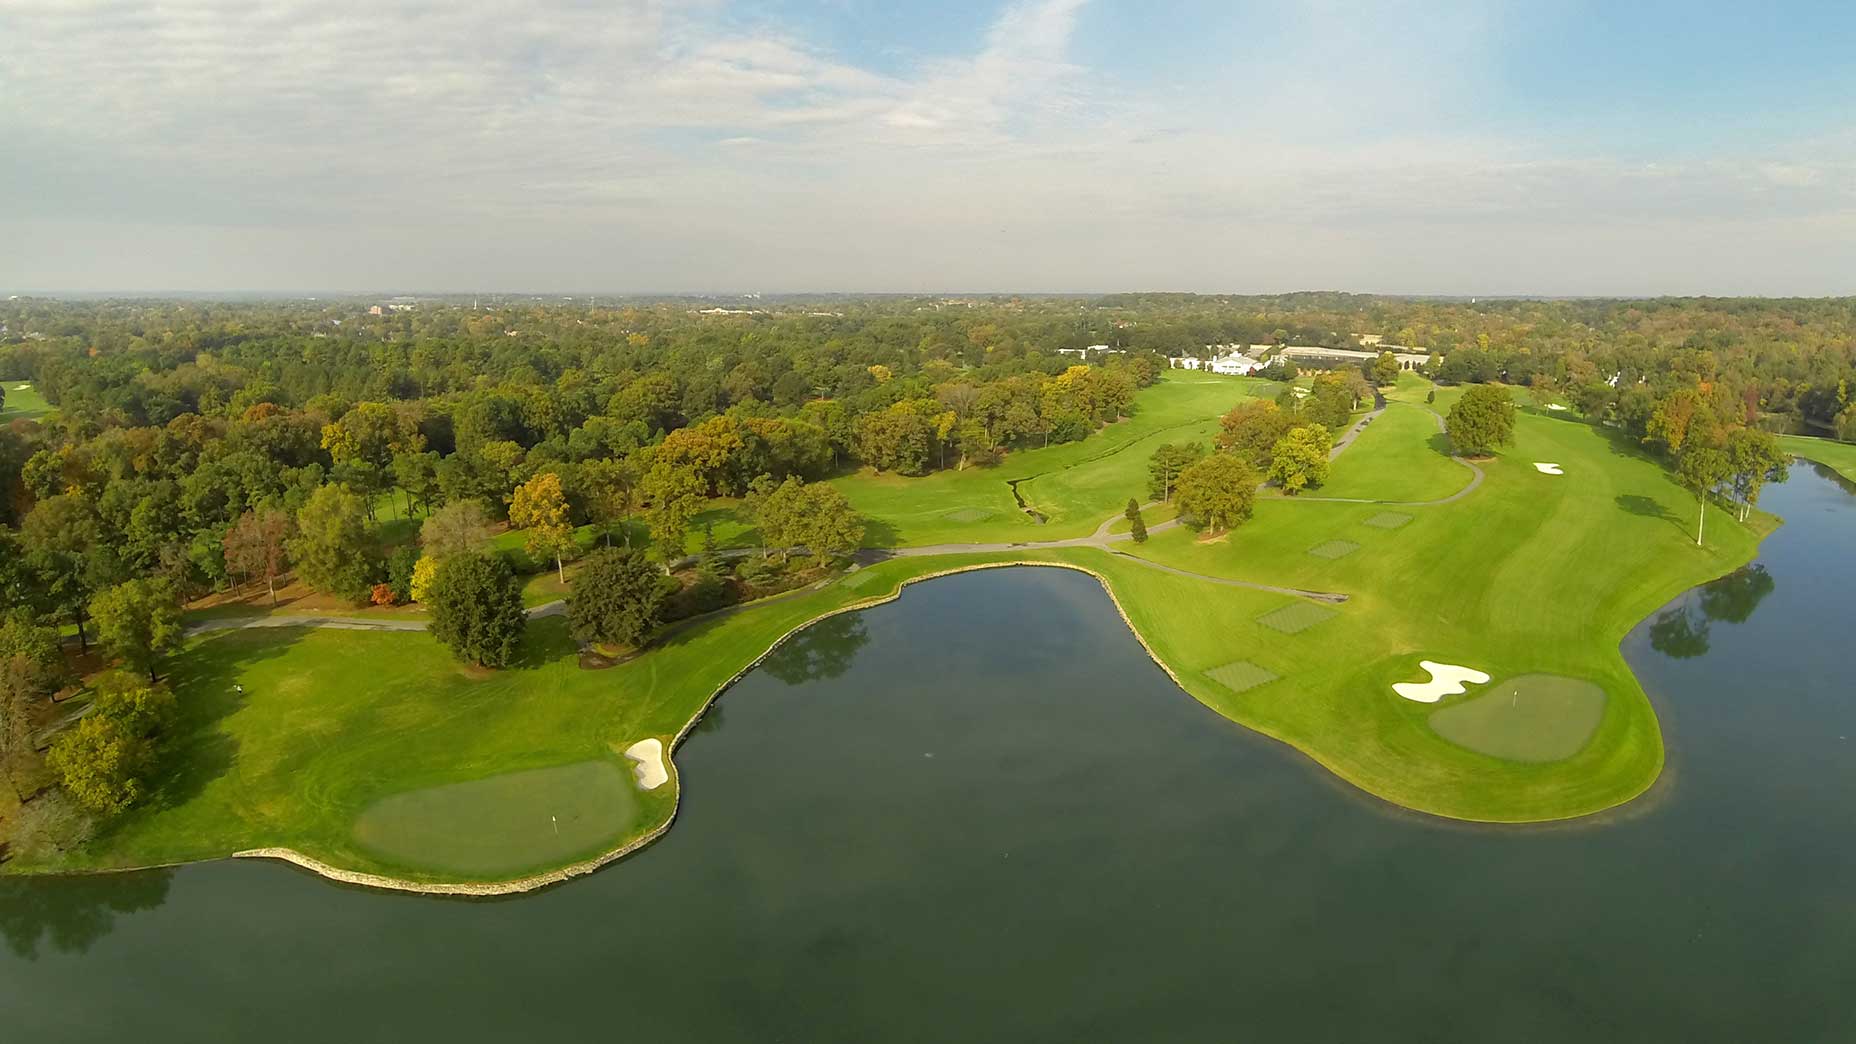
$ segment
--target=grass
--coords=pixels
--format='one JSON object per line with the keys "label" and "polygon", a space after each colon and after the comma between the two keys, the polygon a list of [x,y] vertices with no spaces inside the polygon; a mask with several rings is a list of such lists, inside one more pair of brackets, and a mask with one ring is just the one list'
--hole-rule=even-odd
{"label": "grass", "polygon": [[[883,547],[967,543],[1040,541],[1087,535],[1134,496],[1146,500],[1148,459],[1155,447],[1167,442],[1210,441],[1220,416],[1249,394],[1272,395],[1277,386],[1250,378],[1170,375],[1138,394],[1134,414],[1077,442],[1008,453],[998,465],[940,471],[917,478],[865,472],[833,481],[857,510],[873,521],[866,544]],[[1026,504],[1047,516],[1042,525],[1017,506],[1009,482],[1015,479]]]}
{"label": "grass", "polygon": [[[1178,517],[1178,508],[1176,503],[1161,503],[1142,507],[1141,514],[1144,524],[1150,528]],[[1111,534],[1128,533],[1131,529],[1131,523],[1126,517],[1116,517],[1108,528]]]}
{"label": "grass", "polygon": [[1456,697],[1430,715],[1431,728],[1453,743],[1489,756],[1523,762],[1552,762],[1574,756],[1590,739],[1603,719],[1607,695],[1597,685],[1577,679],[1543,674],[1532,674],[1475,687],[1481,694]]}
{"label": "grass", "polygon": [[[1104,577],[1135,631],[1190,695],[1232,720],[1291,745],[1357,787],[1408,808],[1460,819],[1511,822],[1568,818],[1612,807],[1642,793],[1662,770],[1663,744],[1653,709],[1617,649],[1627,630],[1677,593],[1747,562],[1774,520],[1759,513],[1745,526],[1715,508],[1706,548],[1693,545],[1695,501],[1641,450],[1600,428],[1524,413],[1512,448],[1485,465],[1486,483],[1462,502],[1408,509],[1412,520],[1393,532],[1365,524],[1386,512],[1373,504],[1261,501],[1253,520],[1214,544],[1180,528],[1114,554],[1086,547],[923,556],[879,562],[840,582],[679,628],[645,655],[602,671],[582,670],[561,618],[533,621],[518,666],[492,673],[461,667],[428,634],[282,629],[223,632],[196,637],[171,666],[186,718],[171,752],[173,768],[147,804],[115,822],[84,850],[24,870],[144,865],[215,857],[246,848],[286,845],[338,866],[420,880],[500,878],[555,866],[566,856],[544,845],[523,849],[532,865],[460,870],[447,855],[356,838],[356,822],[385,800],[441,786],[604,760],[642,737],[674,738],[714,691],[789,631],[823,614],[886,596],[908,578],[973,564],[1029,560],[1083,566]],[[1489,756],[1438,734],[1430,707],[1395,697],[1390,684],[1418,676],[1420,658],[1463,664],[1509,680],[1547,674],[1600,689],[1607,699],[1587,741],[1559,761]],[[1213,576],[1349,594],[1338,607],[1151,569],[1134,556]],[[639,837],[668,821],[679,782],[636,794],[632,823],[602,846]],[[1153,436],[1097,436],[1102,461]],[[1304,553],[1327,541],[1349,541],[1359,550],[1332,560]],[[1074,527],[1086,533],[1125,501],[1125,494]],[[1538,475],[1531,460],[1563,462],[1565,478]],[[1565,702],[1546,716],[1572,733]],[[909,536],[910,515],[888,520],[897,535]]]}
{"label": "grass", "polygon": [[1441,499],[1462,490],[1474,478],[1469,470],[1451,458],[1449,444],[1428,408],[1392,401],[1384,413],[1370,423],[1332,465],[1330,480],[1312,494],[1316,496],[1401,502],[1417,502]]}
{"label": "grass", "polygon": [[1234,661],[1234,662],[1210,669],[1204,672],[1207,677],[1235,693],[1240,693],[1275,680],[1279,677],[1272,672],[1248,661]]}
{"label": "grass", "polygon": [[352,831],[359,847],[393,862],[415,864],[458,875],[480,877],[511,873],[541,864],[564,864],[592,857],[612,847],[635,823],[638,804],[630,773],[614,757],[510,773],[391,795],[360,812]]}
{"label": "grass", "polygon": [[1848,443],[1806,436],[1782,435],[1779,440],[1784,450],[1795,455],[1818,463],[1830,468],[1851,482],[1856,482],[1856,443]]}
{"label": "grass", "polygon": [[54,410],[28,381],[4,381],[4,404],[0,406],[0,423],[15,420],[40,420],[51,414]]}
{"label": "grass", "polygon": [[[1307,633],[1330,644],[1299,671],[1257,659],[1294,683],[1259,690],[1273,705],[1242,706],[1239,720],[1299,747],[1343,777],[1398,804],[1461,818],[1497,820],[1562,819],[1621,803],[1645,789],[1661,771],[1663,748],[1654,713],[1616,647],[1630,628],[1677,593],[1749,561],[1773,520],[1759,514],[1745,527],[1713,508],[1706,548],[1693,545],[1696,501],[1640,450],[1593,426],[1524,413],[1517,421],[1516,445],[1483,466],[1489,477],[1475,495],[1453,504],[1411,509],[1413,521],[1390,533],[1362,525],[1382,512],[1373,505],[1268,501],[1226,543],[1200,544],[1187,532],[1166,532],[1130,552],[1194,572],[1350,594],[1339,618]],[[1389,684],[1411,675],[1424,657],[1475,667],[1500,678],[1543,672],[1598,684],[1610,697],[1594,740],[1576,756],[1547,766],[1498,762],[1440,739],[1427,725],[1429,708],[1393,697]],[[1358,542],[1362,550],[1332,561],[1302,553],[1312,544],[1331,538]],[[1566,477],[1539,476],[1529,461],[1562,461]]]}

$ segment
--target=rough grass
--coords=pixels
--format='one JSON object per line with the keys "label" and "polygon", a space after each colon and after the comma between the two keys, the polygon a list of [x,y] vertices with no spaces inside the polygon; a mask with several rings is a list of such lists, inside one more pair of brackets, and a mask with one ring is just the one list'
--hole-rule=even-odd
{"label": "rough grass", "polygon": [[[866,543],[875,546],[914,546],[947,543],[1019,542],[1085,536],[1134,497],[1146,500],[1148,459],[1155,447],[1167,442],[1198,441],[1209,443],[1220,417],[1245,396],[1274,386],[1251,378],[1183,376],[1174,374],[1139,392],[1134,414],[1075,443],[1012,451],[996,465],[945,470],[915,478],[865,472],[832,481],[856,509],[872,520]],[[1019,480],[1018,494],[1048,519],[1041,525],[1017,506],[1008,481]]]}
{"label": "rough grass", "polygon": [[1599,686],[1579,679],[1547,674],[1531,674],[1476,687],[1479,695],[1455,697],[1432,713],[1429,724],[1443,737],[1465,748],[1494,757],[1523,762],[1550,762],[1572,757],[1589,741],[1605,715],[1606,694]]}
{"label": "rough grass", "polygon": [[1448,440],[1439,429],[1433,414],[1423,407],[1394,402],[1377,418],[1369,424],[1332,465],[1330,478],[1314,495],[1326,497],[1412,502],[1441,499],[1462,490],[1473,478],[1471,471],[1451,458]]}

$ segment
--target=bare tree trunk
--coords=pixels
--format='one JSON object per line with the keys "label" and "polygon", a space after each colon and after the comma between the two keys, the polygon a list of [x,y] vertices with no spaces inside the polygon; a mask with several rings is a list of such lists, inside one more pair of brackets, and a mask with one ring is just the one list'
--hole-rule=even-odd
{"label": "bare tree trunk", "polygon": [[1705,496],[1698,498],[1698,522],[1697,545],[1698,547],[1703,545],[1703,532],[1705,525]]}
{"label": "bare tree trunk", "polygon": [[267,575],[267,582],[272,608],[277,607],[277,596],[275,586],[275,574]]}
{"label": "bare tree trunk", "polygon": [[564,564],[561,556],[557,553],[557,572],[560,579],[563,584],[565,583],[564,570]]}

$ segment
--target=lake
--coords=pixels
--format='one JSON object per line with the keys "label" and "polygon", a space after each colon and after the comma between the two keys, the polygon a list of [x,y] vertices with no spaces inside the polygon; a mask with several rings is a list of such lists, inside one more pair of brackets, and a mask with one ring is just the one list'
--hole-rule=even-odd
{"label": "lake", "polygon": [[9,1040],[386,1040],[629,1039],[662,1041],[1239,1040],[1276,1041],[1844,1041],[1856,1038],[1856,706],[1849,671],[1856,586],[1856,497],[1802,466],[1764,502],[1787,520],[1753,569],[1680,598],[1632,633],[1623,649],[1658,706],[1670,755],[1665,779],[1632,807],[1584,822],[1550,827],[1472,827],[1397,811],[1338,782],[1297,753],[1224,720],[1180,692],[1140,649],[1092,578],[1068,571],[1012,568],[914,585],[897,602],[815,626],[735,687],[678,755],[686,790],[681,818],[661,842],[598,874],[537,895],[486,903],[347,890],[279,864],[228,862],[118,877],[0,881],[0,1024]]}

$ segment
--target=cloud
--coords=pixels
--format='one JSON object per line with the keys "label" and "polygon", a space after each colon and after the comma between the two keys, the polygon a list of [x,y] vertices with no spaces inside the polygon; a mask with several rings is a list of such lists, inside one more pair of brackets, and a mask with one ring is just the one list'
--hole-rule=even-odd
{"label": "cloud", "polygon": [[[1856,212],[1856,143],[1846,131],[1762,149],[1755,163],[1712,154],[1622,155],[1532,126],[1473,118],[1502,58],[1504,3],[1463,2],[1441,17],[1424,5],[1230,5],[1212,61],[1148,69],[1079,59],[1078,39],[1101,9],[1079,0],[1023,0],[1003,6],[986,29],[938,59],[878,73],[867,55],[823,49],[799,25],[740,22],[722,1],[413,3],[409,2],[0,0],[0,138],[9,144],[0,184],[0,239],[32,246],[0,255],[0,283],[21,287],[254,286],[548,287],[566,290],[765,289],[1286,289],[1309,286],[1484,292],[1742,288],[1683,279],[1727,279],[1729,259],[1683,257],[1706,242],[1740,263],[1744,287],[1789,278],[1824,281],[1851,267],[1846,233]],[[1154,9],[1156,32],[1211,28],[1170,24]],[[1574,260],[1581,238],[1604,248]]]}

